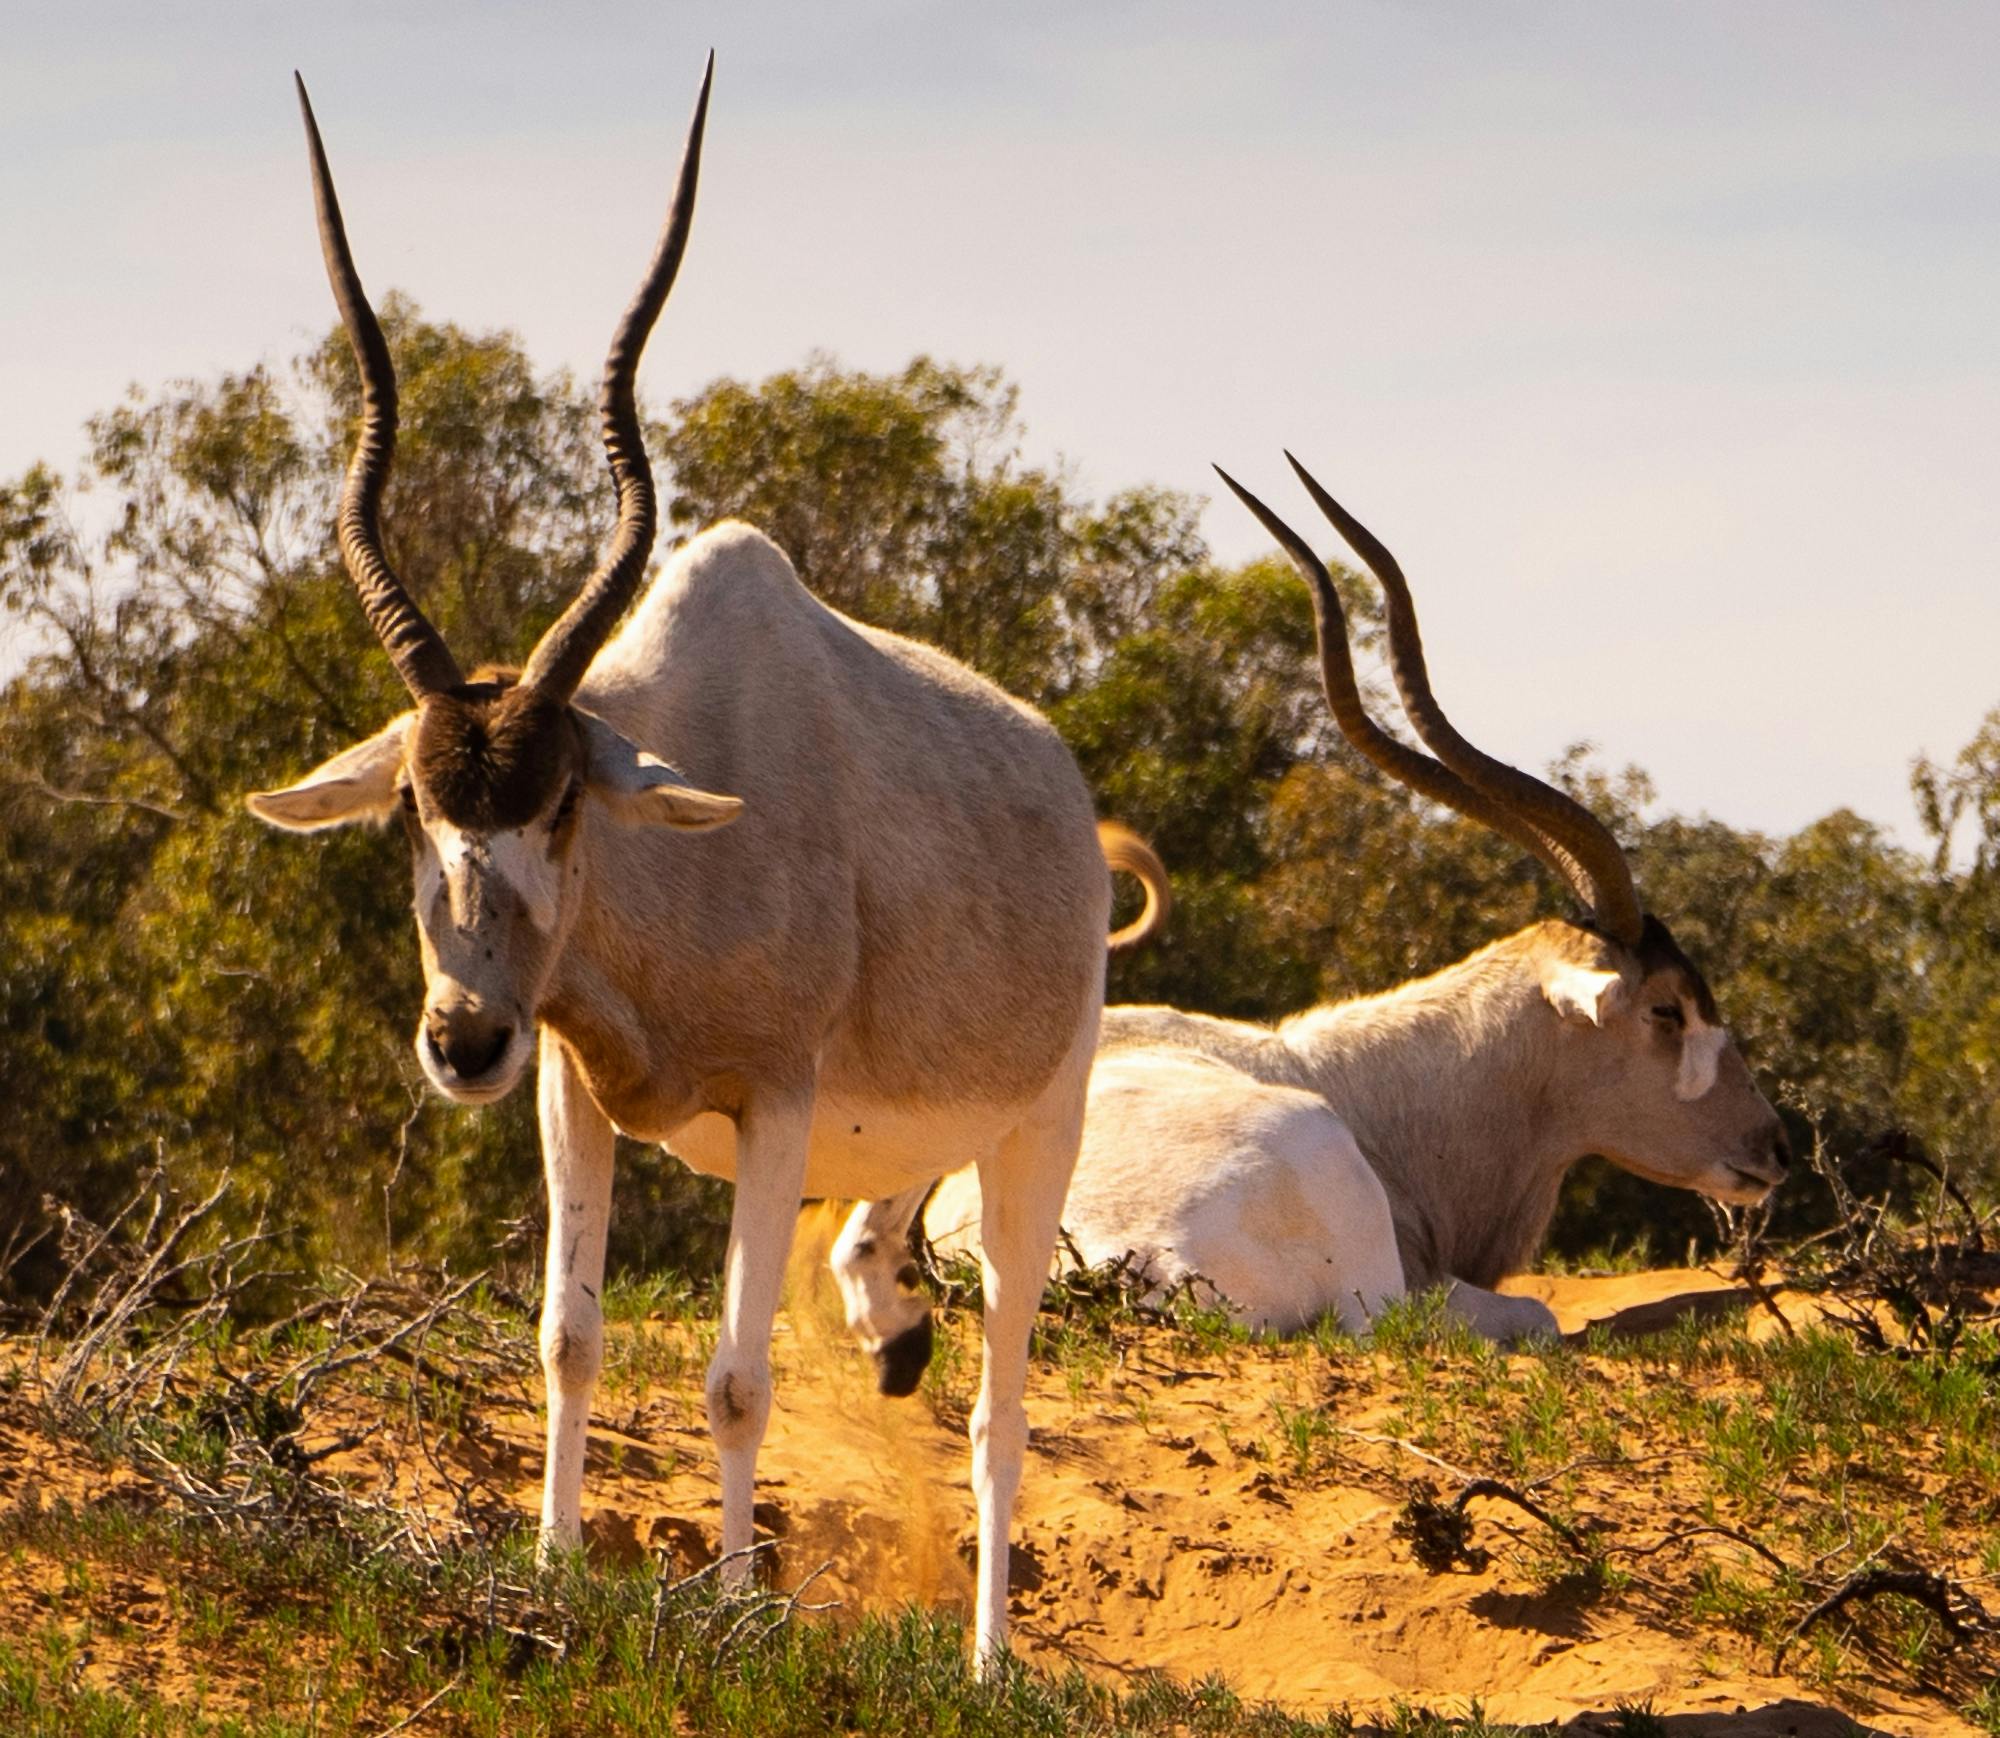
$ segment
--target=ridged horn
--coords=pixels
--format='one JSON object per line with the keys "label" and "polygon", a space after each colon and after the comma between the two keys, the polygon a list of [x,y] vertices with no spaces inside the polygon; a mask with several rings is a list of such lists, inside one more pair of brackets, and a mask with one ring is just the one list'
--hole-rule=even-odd
{"label": "ridged horn", "polygon": [[714,63],[711,51],[690,126],[673,200],[647,274],[611,340],[599,402],[605,450],[616,486],[619,510],[612,544],[603,561],[561,617],[546,632],[527,661],[521,683],[565,703],[574,694],[589,665],[629,603],[644,573],[657,531],[658,506],[636,407],[635,380],[639,358],[677,275],[691,229]]}
{"label": "ridged horn", "polygon": [[1560,870],[1603,930],[1628,947],[1637,946],[1644,929],[1644,915],[1625,854],[1609,830],[1581,804],[1542,780],[1485,754],[1465,739],[1446,719],[1431,689],[1413,602],[1399,564],[1384,546],[1319,484],[1289,451],[1286,458],[1321,511],[1382,585],[1386,602],[1391,671],[1406,712],[1418,734],[1449,771],[1544,835],[1569,866]]}
{"label": "ridged horn", "polygon": [[391,567],[383,547],[379,519],[380,497],[393,460],[397,423],[397,392],[393,366],[382,331],[362,288],[349,247],[323,144],[302,77],[294,75],[307,135],[321,247],[331,287],[358,365],[362,391],[361,426],[345,477],[337,518],[337,535],[343,558],[369,622],[403,681],[417,700],[457,687],[463,678],[444,640],[413,601]]}
{"label": "ridged horn", "polygon": [[1216,473],[1278,543],[1311,589],[1323,689],[1336,724],[1347,741],[1378,769],[1432,801],[1438,802],[1505,836],[1572,882],[1575,866],[1564,859],[1549,840],[1504,805],[1491,800],[1437,760],[1405,744],[1379,727],[1365,709],[1353,665],[1344,610],[1328,568],[1304,540],[1264,503],[1217,464]]}

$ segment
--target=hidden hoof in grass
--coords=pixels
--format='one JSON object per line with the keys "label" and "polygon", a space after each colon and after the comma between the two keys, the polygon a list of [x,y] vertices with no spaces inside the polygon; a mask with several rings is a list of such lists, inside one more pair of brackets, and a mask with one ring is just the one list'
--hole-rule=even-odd
{"label": "hidden hoof in grass", "polygon": [[933,1353],[933,1328],[931,1316],[926,1314],[919,1322],[887,1342],[875,1352],[879,1393],[889,1397],[906,1397],[915,1392]]}

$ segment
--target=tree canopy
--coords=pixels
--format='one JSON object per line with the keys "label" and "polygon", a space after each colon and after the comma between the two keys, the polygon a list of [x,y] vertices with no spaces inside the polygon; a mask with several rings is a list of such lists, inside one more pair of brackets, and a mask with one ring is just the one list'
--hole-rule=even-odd
{"label": "tree canopy", "polygon": [[[421,993],[401,841],[363,830],[290,841],[252,822],[240,802],[374,729],[404,701],[339,568],[331,514],[359,400],[350,357],[336,332],[292,366],[136,393],[89,424],[87,450],[66,476],[42,465],[0,485],[0,608],[35,649],[0,695],[0,1103],[0,1249],[46,1191],[97,1211],[157,1162],[193,1183],[229,1168],[307,1254],[370,1266],[396,1251],[482,1262],[502,1228],[536,1212],[538,1167],[528,1095],[477,1113],[426,1097],[408,1043]],[[1101,808],[1149,836],[1171,866],[1179,904],[1165,939],[1113,962],[1112,994],[1264,1019],[1424,973],[1564,903],[1560,892],[1502,840],[1387,783],[1338,743],[1319,693],[1307,593],[1277,556],[1227,568],[1202,545],[1193,498],[1144,487],[1091,502],[1064,473],[1024,463],[1015,390],[998,370],[918,361],[876,376],[818,358],[755,385],[725,378],[670,408],[649,432],[679,534],[731,514],[759,523],[835,607],[938,644],[1047,710],[1079,758]],[[1604,772],[1581,746],[1553,774],[1596,806],[1632,850],[1642,890],[1705,968],[1768,1084],[1839,1151],[1858,1155],[1886,1130],[1905,1128],[1962,1177],[1993,1188],[2000,1037],[2000,712],[1953,764],[1918,766],[1913,784],[1935,854],[1922,860],[1844,811],[1782,839],[1656,811],[1642,774]],[[588,573],[613,513],[587,397],[566,374],[540,374],[508,333],[470,334],[392,297],[382,311],[402,385],[403,431],[383,524],[398,570],[465,661],[518,657]],[[715,1254],[714,1201],[657,1155],[634,1152],[620,1183],[619,1245],[630,1257],[705,1262]],[[1648,1235],[1665,1250],[1708,1227],[1698,1202],[1589,1167],[1576,1177],[1558,1236],[1572,1246]],[[1380,626],[1371,590],[1345,571],[1339,578],[1364,645]]]}

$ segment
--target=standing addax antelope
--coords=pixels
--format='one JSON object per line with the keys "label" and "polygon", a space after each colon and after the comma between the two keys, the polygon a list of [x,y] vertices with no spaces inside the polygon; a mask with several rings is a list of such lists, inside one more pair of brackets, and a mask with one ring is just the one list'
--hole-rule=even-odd
{"label": "standing addax antelope", "polygon": [[[1224,472],[1223,480],[1264,524],[1312,587],[1324,692],[1343,736],[1374,765],[1421,795],[1495,829],[1544,863],[1575,893],[1587,916],[1535,924],[1434,975],[1374,996],[1313,1008],[1272,1028],[1158,1007],[1114,1006],[1105,1011],[1081,1152],[1063,1222],[1085,1260],[1137,1255],[1162,1285],[1196,1272],[1216,1285],[1250,1324],[1286,1332],[1331,1309],[1353,1327],[1404,1289],[1450,1284],[1453,1312],[1496,1339],[1556,1329],[1544,1305],[1489,1289],[1533,1260],[1549,1225],[1564,1173],[1593,1152],[1647,1178],[1732,1202],[1758,1201],[1785,1176],[1789,1152],[1778,1120],[1722,1024],[1710,988],[1658,918],[1642,909],[1626,857],[1608,830],[1573,798],[1472,746],[1449,724],[1432,693],[1410,593],[1394,557],[1292,460],[1316,504],[1375,575],[1385,594],[1390,667],[1406,713],[1435,759],[1383,732],[1366,713],[1351,661],[1344,615],[1327,567],[1292,529]],[[954,1176],[940,1188],[926,1218],[933,1239],[966,1244],[978,1214],[976,1183]]]}
{"label": "standing addax antelope", "polygon": [[[970,1156],[986,1178],[985,1359],[970,1431],[978,1517],[977,1652],[983,1661],[1004,1647],[1009,1525],[1028,1434],[1023,1402],[1028,1339],[1076,1149],[1102,999],[1110,889],[1105,855],[1132,856],[1137,841],[1096,832],[1089,794],[1069,754],[1043,718],[936,651],[846,619],[807,594],[780,550],[747,525],[717,525],[682,549],[631,610],[656,533],[656,501],[634,402],[635,366],[680,264],[693,212],[710,82],[703,80],[671,209],[645,280],[613,337],[600,400],[620,513],[604,562],[514,675],[467,678],[390,568],[377,516],[397,426],[391,358],[354,268],[318,131],[305,107],[322,251],[364,383],[361,428],[339,508],[339,544],[370,621],[416,704],[372,737],[249,806],[271,824],[303,831],[400,814],[410,842],[425,996],[415,1044],[424,1075],[449,1099],[489,1104],[515,1087],[535,1052],[550,1218],[540,1345],[548,1392],[548,1450],[540,1530],[545,1550],[578,1545],[587,1419],[602,1352],[600,1298],[616,1130],[671,1145],[694,1168],[735,1180],[719,1336],[705,1391],[721,1471],[723,1552],[751,1547],[754,1467],[771,1403],[769,1335],[801,1195],[870,1199],[899,1192]],[[914,1386],[929,1328],[899,1262],[850,1305],[892,1388]]]}

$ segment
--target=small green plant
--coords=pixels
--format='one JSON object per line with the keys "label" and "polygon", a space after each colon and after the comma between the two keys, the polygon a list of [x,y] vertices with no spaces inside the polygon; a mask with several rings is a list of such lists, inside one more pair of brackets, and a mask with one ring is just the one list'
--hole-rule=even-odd
{"label": "small green plant", "polygon": [[607,1324],[649,1321],[691,1323],[713,1313],[715,1301],[710,1287],[697,1284],[684,1274],[669,1270],[644,1273],[624,1273],[613,1276],[606,1285],[602,1302],[603,1316]]}
{"label": "small green plant", "polygon": [[1537,1264],[1537,1271],[1550,1274],[1593,1277],[1630,1274],[1672,1264],[1662,1262],[1654,1252],[1651,1232],[1642,1228],[1636,1235],[1599,1244],[1577,1255],[1566,1256],[1551,1252]]}
{"label": "small green plant", "polygon": [[1667,1738],[1668,1728],[1665,1722],[1654,1710],[1652,1699],[1648,1697],[1642,1703],[1621,1699],[1614,1705],[1618,1722],[1614,1738]]}
{"label": "small green plant", "polygon": [[1338,1362],[1353,1356],[1361,1349],[1361,1341],[1347,1330],[1336,1313],[1328,1311],[1315,1318],[1306,1331],[1301,1343],[1308,1346],[1322,1358]]}
{"label": "small green plant", "polygon": [[1279,1441],[1292,1475],[1301,1482],[1309,1480],[1320,1467],[1334,1434],[1332,1425],[1320,1409],[1311,1405],[1290,1406],[1274,1398],[1272,1408],[1277,1423]]}
{"label": "small green plant", "polygon": [[1967,1720],[1985,1732],[2000,1738],[2000,1676],[1992,1677],[1962,1710]]}
{"label": "small green plant", "polygon": [[1377,1351],[1407,1363],[1421,1362],[1440,1356],[1472,1356],[1491,1346],[1449,1311],[1446,1288],[1440,1287],[1410,1294],[1386,1304],[1375,1320],[1372,1342]]}
{"label": "small green plant", "polygon": [[1798,1672],[1802,1681],[1823,1692],[1833,1692],[1848,1673],[1849,1667],[1846,1646],[1841,1635],[1829,1624],[1813,1632],[1798,1663]]}
{"label": "small green plant", "polygon": [[1250,1342],[1250,1330],[1235,1319],[1229,1304],[1207,1281],[1193,1275],[1172,1290],[1163,1305],[1164,1316],[1172,1330],[1177,1351],[1192,1358],[1212,1361]]}
{"label": "small green plant", "polygon": [[1477,1698],[1470,1698],[1464,1713],[1457,1715],[1443,1714],[1399,1701],[1394,1706],[1387,1725],[1379,1729],[1389,1738],[1527,1738],[1528,1729],[1490,1721]]}
{"label": "small green plant", "polygon": [[977,1359],[967,1351],[967,1342],[950,1317],[942,1312],[935,1325],[931,1360],[925,1370],[919,1392],[933,1417],[955,1424],[963,1423],[972,1406],[977,1373]]}
{"label": "small green plant", "polygon": [[1061,1371],[1072,1405],[1083,1405],[1097,1390],[1115,1361],[1112,1343],[1090,1320],[1081,1322],[1044,1316],[1036,1321],[1031,1348],[1035,1357]]}

